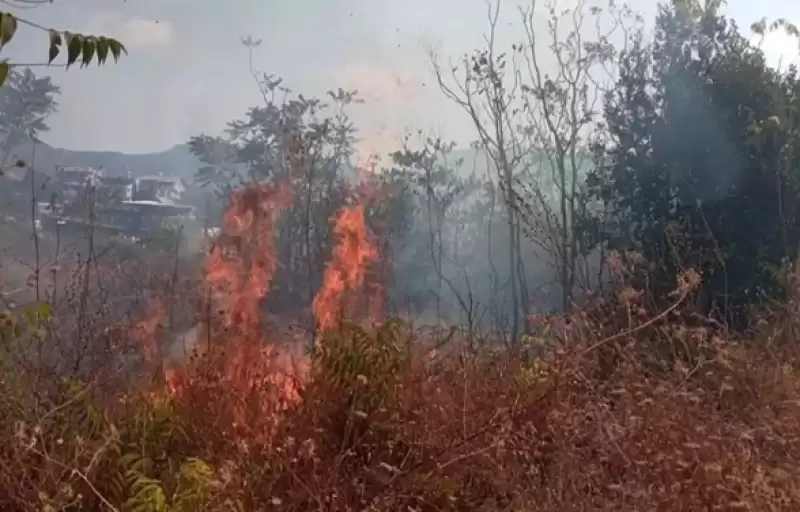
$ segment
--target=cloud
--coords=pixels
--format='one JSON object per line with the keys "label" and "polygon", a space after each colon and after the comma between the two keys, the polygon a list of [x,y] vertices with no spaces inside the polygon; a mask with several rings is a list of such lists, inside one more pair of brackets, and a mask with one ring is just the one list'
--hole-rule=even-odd
{"label": "cloud", "polygon": [[162,48],[170,46],[174,41],[175,36],[172,24],[166,21],[152,20],[139,17],[128,17],[116,12],[102,12],[93,15],[85,32],[98,35],[103,35],[119,39],[129,50],[136,49],[145,49]]}

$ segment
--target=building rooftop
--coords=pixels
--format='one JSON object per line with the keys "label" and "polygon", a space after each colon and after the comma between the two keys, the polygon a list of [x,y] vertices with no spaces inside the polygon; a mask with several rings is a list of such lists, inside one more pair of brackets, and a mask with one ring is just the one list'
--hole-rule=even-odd
{"label": "building rooftop", "polygon": [[164,176],[159,176],[151,175],[149,176],[143,176],[139,178],[138,177],[138,181],[153,181],[167,183],[179,183],[183,181],[179,178],[170,177]]}

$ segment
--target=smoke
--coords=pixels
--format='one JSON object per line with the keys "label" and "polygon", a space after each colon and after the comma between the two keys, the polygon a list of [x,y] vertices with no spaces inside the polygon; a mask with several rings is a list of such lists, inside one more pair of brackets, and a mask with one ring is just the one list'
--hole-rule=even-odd
{"label": "smoke", "polygon": [[665,157],[662,161],[694,162],[692,169],[670,169],[673,184],[684,194],[680,199],[683,204],[690,205],[724,199],[730,195],[739,183],[742,172],[742,158],[729,133],[722,111],[703,89],[696,75],[689,75],[681,70],[668,72],[664,78],[666,105],[664,112],[665,130],[663,140],[654,142],[661,145],[659,153]]}
{"label": "smoke", "polygon": [[[498,182],[497,174],[480,151],[456,151],[446,163],[461,178],[474,178],[474,185],[456,196],[444,215],[441,223],[429,218],[424,199],[416,198],[417,207],[409,237],[394,247],[393,261],[396,274],[395,285],[392,290],[392,301],[398,312],[424,324],[471,324],[475,327],[509,329],[513,310],[512,279],[517,279],[522,294],[521,314],[553,312],[561,308],[562,292],[558,277],[555,254],[545,249],[544,234],[531,230],[523,223],[520,242],[521,268],[513,273],[509,265],[510,235],[506,206]],[[592,275],[596,274],[598,258],[594,255],[581,263]],[[463,159],[462,165],[456,165],[456,159]],[[494,190],[493,206],[490,184]]]}

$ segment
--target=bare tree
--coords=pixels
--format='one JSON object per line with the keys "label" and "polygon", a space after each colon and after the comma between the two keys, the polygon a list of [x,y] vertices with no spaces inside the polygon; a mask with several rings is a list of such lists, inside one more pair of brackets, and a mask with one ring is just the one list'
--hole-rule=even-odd
{"label": "bare tree", "polygon": [[451,80],[447,79],[438,59],[432,52],[431,58],[439,86],[446,96],[462,108],[470,117],[478,134],[479,147],[488,153],[498,177],[506,208],[506,218],[509,235],[508,244],[508,264],[511,274],[510,282],[512,299],[511,342],[517,342],[522,325],[522,315],[527,302],[525,267],[521,254],[520,236],[521,232],[517,192],[515,188],[514,173],[524,159],[524,141],[517,127],[521,119],[518,105],[520,85],[516,75],[507,70],[507,53],[497,53],[495,40],[500,7],[498,2],[488,8],[489,34],[486,38],[486,47],[462,58],[461,65],[451,67]]}
{"label": "bare tree", "polygon": [[[545,45],[556,65],[552,73],[544,72],[534,19],[538,14],[535,0],[527,9],[520,9],[527,41],[517,49],[524,57],[524,63],[519,70],[526,82],[522,85],[524,110],[526,114],[525,131],[531,153],[536,155],[537,163],[527,168],[530,177],[528,189],[532,200],[528,204],[528,224],[537,231],[532,238],[541,242],[555,259],[557,275],[561,285],[563,310],[570,308],[576,283],[577,263],[582,254],[575,229],[585,205],[581,197],[580,185],[591,163],[588,140],[598,116],[602,89],[593,74],[595,68],[613,57],[614,49],[605,35],[594,41],[585,39],[587,6],[585,0],[579,0],[573,9],[558,13],[554,1],[547,4],[547,39]],[[600,8],[594,7],[591,12],[598,14]]]}
{"label": "bare tree", "polygon": [[[446,80],[440,63],[434,58],[434,69],[443,92],[468,113],[476,129],[481,147],[489,154],[505,203],[509,233],[508,258],[512,273],[512,293],[516,314],[512,321],[512,339],[519,331],[519,313],[528,307],[529,293],[524,262],[522,238],[527,237],[553,265],[561,290],[561,307],[565,310],[571,307],[573,295],[587,268],[589,245],[581,243],[581,223],[592,207],[585,198],[583,183],[585,175],[593,163],[590,147],[599,125],[603,95],[615,75],[611,65],[617,52],[611,41],[619,31],[624,36],[628,21],[635,17],[627,7],[617,7],[611,1],[606,9],[580,0],[570,9],[559,11],[552,0],[541,9],[535,0],[520,11],[525,40],[512,46],[510,55],[496,50],[495,35],[500,9],[499,1],[488,8],[489,31],[485,47],[462,59],[461,65],[452,69],[452,80]],[[544,21],[546,31],[539,26]]]}
{"label": "bare tree", "polygon": [[[466,322],[470,338],[472,338],[478,317],[478,304],[473,289],[472,280],[465,262],[474,251],[469,242],[470,220],[466,216],[461,205],[478,189],[473,175],[465,179],[457,175],[447,160],[456,145],[435,137],[426,137],[419,150],[412,150],[407,146],[393,154],[395,164],[400,166],[409,176],[420,198],[426,241],[426,251],[431,263],[436,281],[436,307],[437,321],[441,322],[443,316],[442,303],[445,292],[449,292],[456,301],[461,314]],[[458,168],[462,162],[459,158],[453,165]],[[454,270],[458,277],[451,275]]]}

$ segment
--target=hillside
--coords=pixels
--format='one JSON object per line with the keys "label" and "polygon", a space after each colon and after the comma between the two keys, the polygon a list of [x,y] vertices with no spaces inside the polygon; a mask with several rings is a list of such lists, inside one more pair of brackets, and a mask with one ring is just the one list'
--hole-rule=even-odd
{"label": "hillside", "polygon": [[[122,173],[129,169],[134,177],[163,173],[165,175],[181,178],[190,185],[194,183],[194,176],[202,164],[190,151],[187,144],[178,144],[164,151],[149,153],[127,153],[108,151],[82,151],[56,148],[43,142],[36,147],[35,167],[38,172],[50,175],[57,166],[84,166],[104,169],[112,173]],[[466,147],[460,147],[453,150],[447,159],[448,163],[456,168],[456,174],[465,178],[472,174],[479,178],[487,178],[487,171],[492,165],[486,154],[482,151]],[[19,159],[30,161],[32,152],[32,144],[28,143],[15,148],[10,152],[9,162]],[[357,174],[352,169],[343,172],[354,179]],[[489,176],[495,179],[496,175],[492,172]],[[533,161],[538,163],[539,159],[534,157]],[[586,158],[587,165],[590,160]],[[460,165],[455,164],[460,161]]]}
{"label": "hillside", "polygon": [[[130,170],[134,177],[161,173],[183,179],[189,183],[193,183],[196,171],[203,164],[190,152],[187,144],[179,144],[161,152],[145,153],[127,153],[108,151],[83,151],[57,148],[42,142],[36,147],[35,166],[37,171],[49,175],[57,166],[81,166],[101,168],[113,173],[119,173]],[[474,170],[479,175],[485,175],[485,158],[475,158],[475,152],[470,149],[456,149],[451,156],[452,163],[461,157],[463,174],[467,175]],[[32,154],[32,144],[28,142],[13,149],[9,156],[9,162],[19,159],[29,162]],[[357,174],[352,172],[353,178]]]}
{"label": "hillside", "polygon": [[[162,173],[166,175],[182,178],[188,182],[193,182],[194,175],[201,163],[190,153],[187,145],[181,144],[161,152],[130,154],[107,151],[100,152],[90,151],[78,151],[55,148],[45,143],[41,143],[36,147],[35,166],[38,171],[49,175],[57,166],[86,166],[105,169],[111,172],[123,172],[128,169],[135,176],[139,176]],[[16,159],[30,160],[32,153],[32,143],[27,143],[12,149],[9,161]]]}

